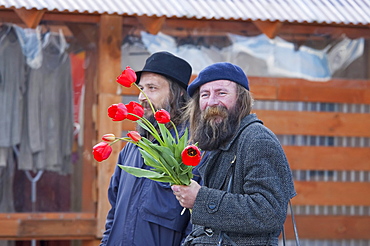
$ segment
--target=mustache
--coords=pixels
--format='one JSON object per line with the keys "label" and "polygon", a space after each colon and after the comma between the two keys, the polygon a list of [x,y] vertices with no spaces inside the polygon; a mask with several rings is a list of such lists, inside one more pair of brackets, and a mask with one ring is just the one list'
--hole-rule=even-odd
{"label": "mustache", "polygon": [[204,112],[203,115],[203,119],[206,120],[216,116],[221,116],[219,117],[226,118],[228,115],[228,111],[226,107],[224,106],[219,105],[217,106],[207,107]]}
{"label": "mustache", "polygon": [[[168,111],[169,113],[170,111],[169,106],[165,106],[167,107],[159,105],[158,104],[158,108],[155,104],[152,104],[154,108],[155,112],[156,111],[160,109],[164,109]],[[146,109],[151,109],[150,103],[146,101],[140,103],[142,107],[143,106]]]}
{"label": "mustache", "polygon": [[150,108],[150,104],[147,102],[142,102],[141,105],[142,106],[145,108]]}

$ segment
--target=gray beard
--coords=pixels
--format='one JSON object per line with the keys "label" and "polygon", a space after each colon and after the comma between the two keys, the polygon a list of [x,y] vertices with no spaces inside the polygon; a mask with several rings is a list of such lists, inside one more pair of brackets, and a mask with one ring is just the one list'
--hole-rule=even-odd
{"label": "gray beard", "polygon": [[217,122],[213,116],[208,117],[206,112],[202,112],[202,113],[198,122],[198,126],[195,131],[193,135],[194,142],[198,142],[198,147],[203,150],[215,150],[228,142],[233,136],[237,130],[238,126],[239,126],[238,117],[235,112],[235,110],[227,110],[224,106],[219,106],[218,110],[222,111],[222,118],[221,122]]}

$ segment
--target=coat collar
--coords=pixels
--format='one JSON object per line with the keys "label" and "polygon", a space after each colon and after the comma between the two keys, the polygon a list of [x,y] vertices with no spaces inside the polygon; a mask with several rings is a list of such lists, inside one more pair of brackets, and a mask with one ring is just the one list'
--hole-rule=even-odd
{"label": "coat collar", "polygon": [[220,150],[225,151],[229,150],[231,146],[240,134],[244,129],[245,128],[251,124],[256,122],[259,123],[263,124],[263,122],[257,118],[256,114],[251,114],[243,118],[240,124],[240,126],[238,130],[234,135],[230,141],[224,145],[219,148]]}

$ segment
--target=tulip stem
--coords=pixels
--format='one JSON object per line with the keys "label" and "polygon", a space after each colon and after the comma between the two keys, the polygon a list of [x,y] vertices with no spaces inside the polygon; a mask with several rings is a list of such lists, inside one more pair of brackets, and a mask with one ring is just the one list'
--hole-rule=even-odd
{"label": "tulip stem", "polygon": [[176,134],[177,142],[178,144],[180,140],[179,139],[179,134],[177,128],[173,122],[172,120],[170,121]]}
{"label": "tulip stem", "polygon": [[[151,101],[144,91],[135,83],[134,84],[145,97],[147,100],[150,106],[153,113],[154,114],[156,113],[155,109]],[[143,117],[140,119],[146,122],[144,123],[149,127],[150,127],[152,131],[152,135],[154,135],[156,131],[154,127],[148,120]],[[177,129],[173,122],[171,121],[172,124],[175,130],[178,141],[179,140],[179,136],[177,130]],[[161,144],[162,146],[164,143],[158,135],[158,138],[154,136]]]}
{"label": "tulip stem", "polygon": [[135,83],[134,84],[140,91],[145,97],[147,100],[152,110],[152,111],[154,115],[155,111],[154,107],[151,102],[151,101],[143,90]]}
{"label": "tulip stem", "polygon": [[[180,214],[181,215],[183,215],[185,212],[187,208],[184,207]],[[189,212],[192,213],[192,209],[189,209]]]}

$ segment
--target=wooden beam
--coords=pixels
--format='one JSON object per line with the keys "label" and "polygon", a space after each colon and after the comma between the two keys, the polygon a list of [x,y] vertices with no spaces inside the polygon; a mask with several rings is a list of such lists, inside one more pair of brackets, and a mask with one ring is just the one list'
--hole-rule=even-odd
{"label": "wooden beam", "polygon": [[[300,239],[321,240],[370,240],[370,216],[344,216],[340,215],[336,216],[314,215],[296,215],[295,217],[298,233]],[[287,240],[288,239],[294,240],[294,234],[292,222],[289,215],[286,220],[284,228],[285,228]]]}
{"label": "wooden beam", "polygon": [[293,198],[292,202],[296,205],[312,205],[345,206],[370,206],[370,196],[367,195],[370,189],[370,182],[336,182],[314,181],[295,181],[294,183],[297,194],[297,196]]}
{"label": "wooden beam", "polygon": [[253,110],[264,123],[268,127],[276,134],[281,135],[300,135],[323,136],[333,136],[366,137],[370,137],[369,125],[370,119],[370,114],[352,113],[323,112],[301,111],[286,111],[264,110]]}
{"label": "wooden beam", "polygon": [[262,34],[263,33],[268,37],[271,39],[275,38],[277,35],[280,29],[283,25],[283,23],[278,21],[274,22],[266,21],[261,21],[257,20],[252,22],[261,30]]}
{"label": "wooden beam", "polygon": [[249,77],[250,87],[252,93],[255,99],[264,100],[296,101],[307,102],[318,102],[341,103],[366,104],[370,104],[370,84],[369,80],[341,79],[334,79],[323,82],[310,81],[302,79],[288,78],[254,77]]}
{"label": "wooden beam", "polygon": [[236,34],[249,36],[253,36],[261,34],[261,31],[250,21],[221,20],[210,20],[184,19],[169,18],[166,20],[166,24],[161,31],[162,32],[171,35],[183,37],[194,36],[203,36],[207,37],[216,36],[225,36],[226,33],[232,33]]}
{"label": "wooden beam", "polygon": [[83,240],[82,242],[82,246],[99,246],[101,244],[101,240],[100,239],[97,239],[93,240]]}
{"label": "wooden beam", "polygon": [[15,24],[20,25],[24,25],[23,21],[20,18],[14,11],[15,10],[9,9],[1,9],[1,6],[0,9],[0,22],[6,22]]}
{"label": "wooden beam", "polygon": [[21,213],[23,214],[14,213],[12,214],[0,214],[0,238],[2,240],[26,240],[35,239],[39,240],[66,239],[64,238],[73,239],[95,239],[96,221],[94,213]]}
{"label": "wooden beam", "polygon": [[365,147],[352,147],[306,146],[283,146],[285,152],[290,166],[292,170],[330,170],[353,171],[370,171],[370,149]]}
{"label": "wooden beam", "polygon": [[95,14],[75,13],[54,12],[46,12],[44,15],[43,20],[45,21],[70,23],[91,24],[98,24],[100,21],[100,14]]}
{"label": "wooden beam", "polygon": [[45,10],[41,10],[31,9],[29,10],[22,8],[18,9],[14,9],[15,12],[26,25],[29,28],[36,28],[39,24],[43,16],[46,11]]}
{"label": "wooden beam", "polygon": [[345,34],[349,38],[353,39],[362,37],[368,39],[370,38],[370,26],[365,26],[361,25],[357,26],[347,25],[327,25],[307,23],[284,23],[284,25],[282,26],[278,35],[288,36],[293,34],[297,37],[310,35],[310,39],[316,36],[316,37],[335,38],[343,34]]}
{"label": "wooden beam", "polygon": [[144,27],[147,32],[154,35],[159,34],[157,33],[161,30],[166,18],[165,16],[158,17],[154,16],[137,16],[138,20]]}

